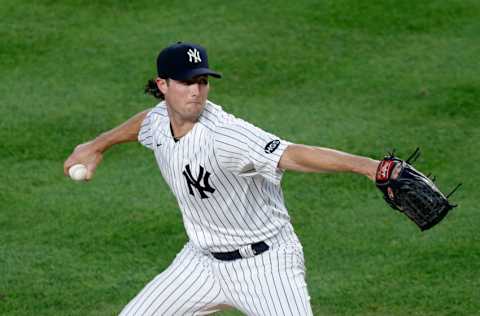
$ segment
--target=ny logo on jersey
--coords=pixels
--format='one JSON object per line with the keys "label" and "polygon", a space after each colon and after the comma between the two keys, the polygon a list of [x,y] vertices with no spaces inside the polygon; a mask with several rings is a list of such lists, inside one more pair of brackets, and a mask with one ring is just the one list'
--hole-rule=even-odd
{"label": "ny logo on jersey", "polygon": [[202,61],[200,56],[200,52],[195,48],[196,49],[189,49],[187,52],[187,53],[189,57],[189,62],[198,63]]}
{"label": "ny logo on jersey", "polygon": [[[183,174],[185,176],[189,190],[189,193],[194,196],[195,196],[192,186],[196,188],[200,194],[201,199],[209,198],[204,192],[214,193],[215,189],[211,187],[208,181],[210,176],[209,172],[204,170],[204,168],[200,165],[200,170],[196,179],[192,175],[189,165],[186,165]],[[203,179],[203,187],[201,183]]]}

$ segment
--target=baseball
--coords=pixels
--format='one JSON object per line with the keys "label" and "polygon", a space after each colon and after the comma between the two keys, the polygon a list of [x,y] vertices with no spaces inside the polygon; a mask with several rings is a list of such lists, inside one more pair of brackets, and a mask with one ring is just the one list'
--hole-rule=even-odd
{"label": "baseball", "polygon": [[81,164],[76,164],[72,166],[71,166],[68,171],[71,178],[72,179],[76,181],[83,181],[86,179],[87,171],[87,167]]}

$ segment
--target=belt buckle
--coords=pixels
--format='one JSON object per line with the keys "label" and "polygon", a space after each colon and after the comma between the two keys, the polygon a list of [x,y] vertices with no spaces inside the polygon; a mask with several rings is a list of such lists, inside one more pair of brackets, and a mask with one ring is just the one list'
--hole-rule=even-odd
{"label": "belt buckle", "polygon": [[252,245],[249,245],[242,247],[238,249],[239,252],[241,257],[243,258],[247,258],[254,257],[256,254],[253,248],[252,249]]}

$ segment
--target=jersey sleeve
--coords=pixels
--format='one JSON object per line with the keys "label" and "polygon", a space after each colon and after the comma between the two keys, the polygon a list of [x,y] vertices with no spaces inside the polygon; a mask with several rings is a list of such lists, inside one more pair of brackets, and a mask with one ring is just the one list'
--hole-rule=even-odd
{"label": "jersey sleeve", "polygon": [[284,151],[290,143],[251,124],[240,119],[235,118],[226,123],[219,124],[216,129],[214,147],[216,156],[222,168],[224,168],[239,176],[254,176],[259,175],[271,182],[279,185],[284,171],[277,166]]}
{"label": "jersey sleeve", "polygon": [[153,135],[155,119],[154,118],[154,109],[148,113],[141,124],[141,126],[138,135],[138,141],[144,146],[152,150],[153,150]]}
{"label": "jersey sleeve", "polygon": [[154,149],[153,145],[154,141],[154,132],[157,128],[161,118],[166,116],[166,110],[163,102],[161,102],[149,112],[147,114],[141,124],[140,129],[138,135],[138,141],[144,146],[152,150]]}

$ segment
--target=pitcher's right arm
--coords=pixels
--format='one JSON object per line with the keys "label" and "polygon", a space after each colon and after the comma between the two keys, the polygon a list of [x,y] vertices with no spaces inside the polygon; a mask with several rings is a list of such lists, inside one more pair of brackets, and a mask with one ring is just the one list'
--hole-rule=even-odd
{"label": "pitcher's right arm", "polygon": [[151,109],[146,110],[138,113],[122,124],[108,131],[101,134],[93,140],[78,145],[66,160],[64,163],[64,174],[68,177],[68,171],[71,166],[75,164],[84,164],[87,168],[87,181],[92,178],[96,168],[102,160],[104,152],[112,146],[117,144],[135,141],[137,140],[141,125],[146,116]]}

